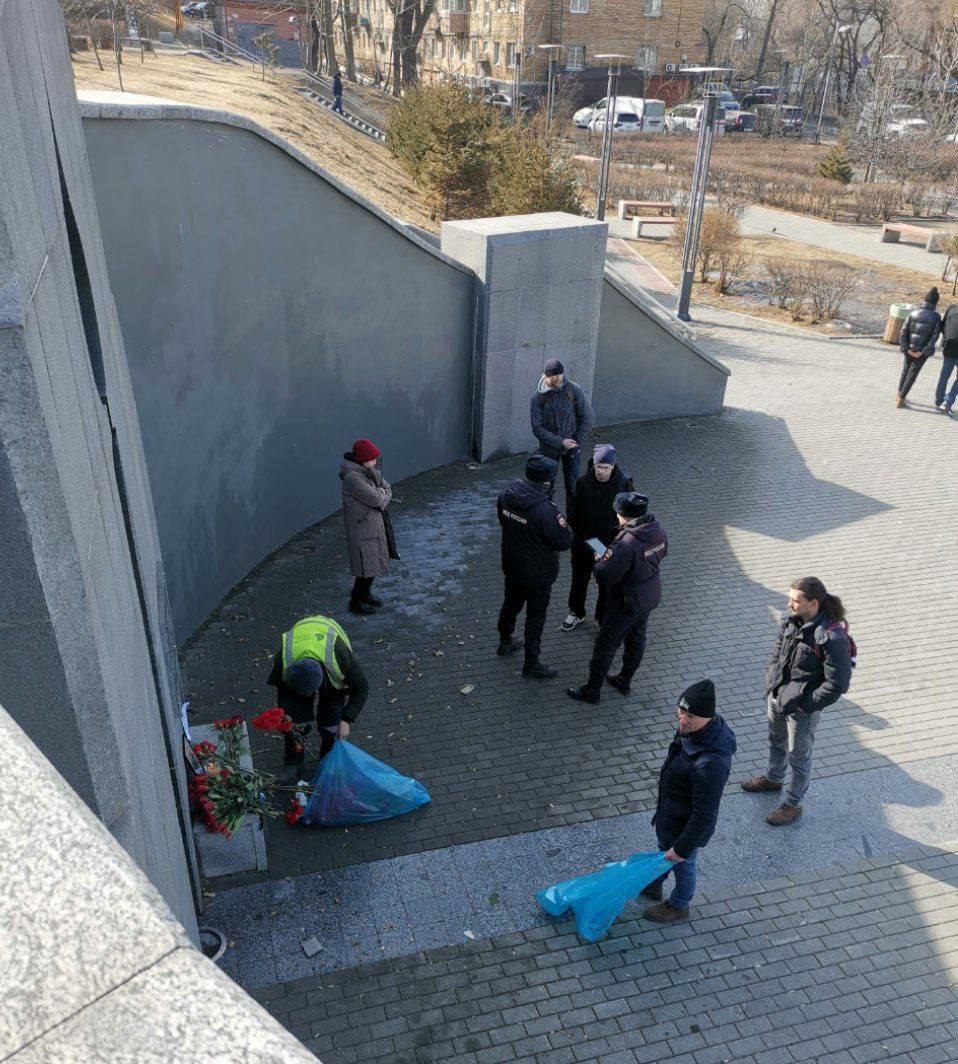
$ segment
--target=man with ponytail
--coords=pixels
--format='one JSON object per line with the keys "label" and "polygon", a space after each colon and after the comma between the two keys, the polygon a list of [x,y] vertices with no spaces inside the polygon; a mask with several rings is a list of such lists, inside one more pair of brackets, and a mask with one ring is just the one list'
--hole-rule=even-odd
{"label": "man with ponytail", "polygon": [[845,609],[840,599],[827,591],[821,580],[815,577],[803,577],[792,584],[789,595],[789,610],[782,622],[766,673],[765,690],[769,728],[770,755],[767,774],[743,782],[742,787],[747,792],[777,792],[783,789],[787,769],[791,767],[791,776],[784,802],[766,818],[771,826],[782,826],[797,821],[802,814],[802,801],[809,787],[814,737],[822,711],[848,691],[856,651],[845,621]]}

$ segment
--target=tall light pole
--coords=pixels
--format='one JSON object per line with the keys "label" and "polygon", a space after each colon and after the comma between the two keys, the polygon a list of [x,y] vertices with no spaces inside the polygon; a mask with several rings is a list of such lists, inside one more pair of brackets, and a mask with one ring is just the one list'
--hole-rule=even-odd
{"label": "tall light pole", "polygon": [[816,142],[820,144],[823,119],[829,89],[834,52],[839,36],[855,28],[850,24],[840,25],[837,21],[826,59],[826,70],[821,102],[816,130]]}
{"label": "tall light pole", "polygon": [[617,54],[595,55],[596,60],[608,63],[608,78],[606,104],[604,119],[602,149],[600,160],[599,183],[596,210],[596,220],[604,221],[610,165],[613,132],[616,118],[617,87],[622,63],[631,57]]}
{"label": "tall light pole", "polygon": [[551,43],[537,45],[538,49],[548,54],[548,68],[546,110],[546,124],[547,134],[551,134],[553,118],[555,89],[555,74],[558,57],[558,53],[562,51],[564,47],[560,44]]}

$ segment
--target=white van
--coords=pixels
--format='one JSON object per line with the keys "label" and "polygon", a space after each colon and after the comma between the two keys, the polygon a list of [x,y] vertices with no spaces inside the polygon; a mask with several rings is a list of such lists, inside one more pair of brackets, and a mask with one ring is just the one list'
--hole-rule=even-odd
{"label": "white van", "polygon": [[[616,101],[616,119],[614,128],[625,131],[646,132],[663,132],[665,125],[665,104],[662,100],[623,96],[617,96]],[[576,113],[574,120],[577,125],[600,131],[605,128],[607,101],[604,97],[594,105]],[[588,118],[583,112],[590,112]]]}

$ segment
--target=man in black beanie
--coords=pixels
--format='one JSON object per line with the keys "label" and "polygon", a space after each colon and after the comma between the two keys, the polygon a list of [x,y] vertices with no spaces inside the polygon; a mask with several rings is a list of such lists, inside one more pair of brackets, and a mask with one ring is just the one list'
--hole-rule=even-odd
{"label": "man in black beanie", "polygon": [[[609,547],[597,560],[594,567],[595,580],[606,596],[607,604],[595,643],[587,683],[577,688],[567,688],[567,694],[574,700],[591,704],[600,703],[603,682],[607,682],[625,696],[629,695],[631,680],[644,656],[648,623],[651,613],[660,604],[662,589],[658,568],[668,552],[666,532],[652,513],[648,512],[649,498],[641,493],[630,491],[617,494],[612,506],[618,516],[619,532]],[[621,671],[616,675],[607,675],[619,647],[624,644]]]}
{"label": "man in black beanie", "polygon": [[903,356],[903,366],[896,398],[896,406],[900,408],[906,406],[906,397],[925,363],[934,353],[936,343],[942,329],[942,319],[936,308],[939,301],[939,293],[937,287],[933,287],[926,295],[919,309],[912,311],[905,320],[901,332],[899,345]]}
{"label": "man in black beanie", "polygon": [[657,806],[653,819],[658,845],[672,865],[675,886],[668,900],[663,900],[663,884],[668,872],[643,890],[642,894],[659,902],[645,910],[646,919],[666,923],[688,919],[690,903],[695,889],[697,851],[708,843],[715,829],[721,797],[730,773],[732,755],[736,752],[736,739],[733,731],[715,711],[715,689],[711,680],[704,679],[687,688],[677,703],[678,728],[660,773]]}
{"label": "man in black beanie", "polygon": [[[500,494],[497,503],[498,518],[502,529],[502,567],[505,577],[505,595],[498,622],[500,640],[497,652],[500,656],[510,655],[525,645],[524,677],[549,680],[557,675],[556,670],[540,662],[541,638],[553,585],[559,572],[558,552],[570,549],[573,536],[567,521],[551,501],[558,470],[558,462],[541,455],[531,455],[526,462],[524,479],[515,481]],[[526,611],[524,644],[513,639],[517,616],[525,606]]]}

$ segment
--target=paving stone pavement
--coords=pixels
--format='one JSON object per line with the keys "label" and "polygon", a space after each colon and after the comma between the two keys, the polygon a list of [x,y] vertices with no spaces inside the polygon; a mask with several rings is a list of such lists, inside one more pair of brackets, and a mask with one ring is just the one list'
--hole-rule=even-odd
{"label": "paving stone pavement", "polygon": [[[184,675],[198,721],[228,710],[252,713],[272,703],[264,682],[278,634],[299,616],[322,610],[338,616],[352,635],[373,681],[355,741],[407,774],[424,781],[432,805],[404,819],[347,830],[289,830],[281,821],[266,828],[270,875],[282,891],[296,893],[295,876],[308,876],[321,891],[322,872],[556,829],[585,831],[653,809],[658,765],[674,728],[674,698],[688,682],[709,674],[740,742],[728,798],[737,782],[764,766],[766,744],[760,683],[772,635],[769,608],[780,608],[794,576],[814,571],[847,601],[860,662],[849,695],[822,719],[816,746],[817,779],[838,782],[867,772],[917,786],[927,760],[954,758],[954,499],[950,478],[958,455],[958,424],[932,411],[930,397],[938,371],[934,361],[923,371],[910,410],[891,405],[900,362],[896,349],[861,340],[829,342],[698,307],[696,326],[701,341],[732,368],[726,411],[711,418],[685,418],[622,427],[601,435],[618,445],[621,463],[653,497],[654,508],[670,532],[664,600],[651,625],[649,650],[630,699],[608,692],[598,709],[584,709],[563,696],[566,684],[583,678],[595,627],[559,633],[570,576],[566,564],[554,592],[543,655],[560,667],[560,679],[533,685],[519,677],[518,664],[494,657],[500,580],[493,498],[521,470],[522,458],[471,469],[465,462],[397,484],[394,515],[404,559],[381,585],[389,606],[377,618],[355,619],[344,610],[349,581],[338,515],[302,534],[248,576],[183,650]],[[644,951],[625,960],[637,967],[621,1016],[567,996],[599,972],[566,958],[549,978],[568,983],[560,1028],[467,1047],[473,1030],[444,1037],[434,1013],[457,1003],[429,1004],[432,959],[387,961],[403,972],[405,1013],[430,1016],[422,1045],[398,1044],[381,1059],[664,1060],[620,1039],[606,1048],[598,1025],[633,1015],[648,1047],[650,1024],[670,1024],[669,1009],[683,1002],[699,1029],[667,1033],[677,1059],[712,1060],[712,1046],[681,1042],[705,1030],[698,1015],[722,1009],[702,970],[677,997],[664,993],[664,970],[648,970]],[[359,1048],[410,1033],[386,1005],[368,968],[335,976],[351,988],[333,1026],[302,1011],[324,1002],[316,985],[275,984],[266,993],[296,1003],[284,1015],[291,1028],[328,1060],[356,1060]],[[528,947],[529,954],[492,960],[502,985],[479,1033],[519,1023],[507,1013],[539,998],[536,983],[504,985],[521,971],[504,965],[562,954],[567,932],[533,926],[519,934],[518,947],[494,939],[457,948],[458,978],[485,951]],[[871,1024],[856,1032],[856,1053],[819,1058],[866,1061],[871,1059],[957,1060],[933,1046],[868,1054]],[[806,863],[818,891],[835,891],[834,874],[814,854],[816,783],[809,796],[809,812],[794,832],[811,841]],[[761,1059],[816,1059],[794,1055],[796,1021],[768,1020],[784,1041],[770,1040]],[[854,960],[798,958],[855,980]],[[256,763],[275,768],[277,746],[259,737]],[[751,901],[725,901],[741,926],[752,921]],[[806,1004],[776,984],[773,997],[783,1012]],[[694,952],[687,929],[669,929],[663,941]],[[288,932],[292,917],[279,905],[275,933]],[[215,900],[226,910],[243,896],[232,890]],[[751,1059],[745,1047],[714,1059]],[[887,822],[884,798],[875,810],[874,824]],[[615,938],[662,932],[616,929]],[[893,906],[907,905],[909,885]]]}

